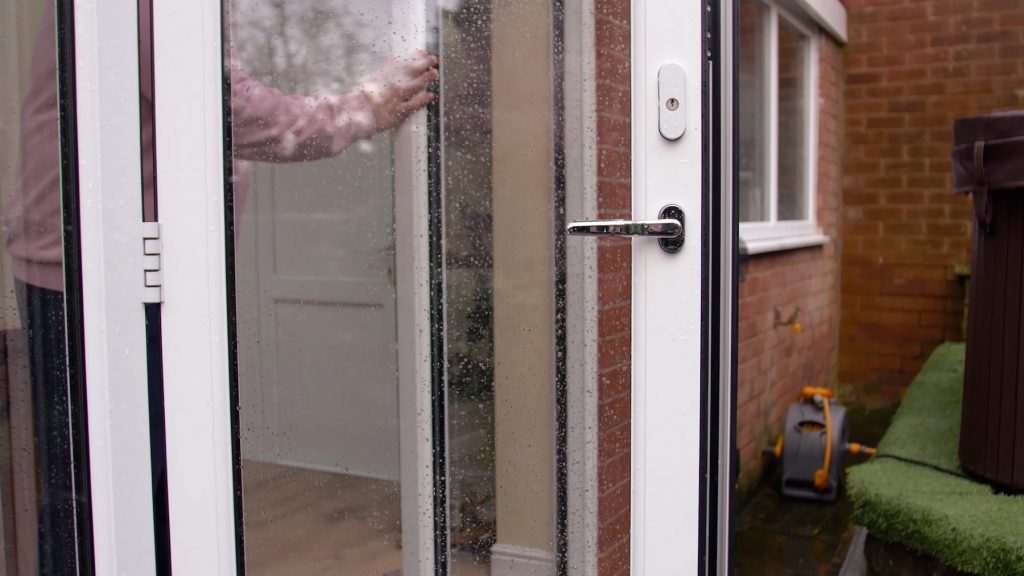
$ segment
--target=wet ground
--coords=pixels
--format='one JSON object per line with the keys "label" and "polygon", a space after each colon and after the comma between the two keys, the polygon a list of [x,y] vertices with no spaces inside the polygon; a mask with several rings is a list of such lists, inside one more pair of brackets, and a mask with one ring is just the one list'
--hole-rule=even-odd
{"label": "wet ground", "polygon": [[[748,496],[737,517],[734,561],[736,576],[833,576],[839,574],[855,529],[850,520],[852,507],[845,493],[833,504],[784,499],[779,492],[781,467],[770,464],[766,469],[765,479],[754,493]],[[889,425],[894,409],[849,409],[851,440],[875,447]],[[863,457],[855,456],[847,459],[847,466],[862,461]]]}

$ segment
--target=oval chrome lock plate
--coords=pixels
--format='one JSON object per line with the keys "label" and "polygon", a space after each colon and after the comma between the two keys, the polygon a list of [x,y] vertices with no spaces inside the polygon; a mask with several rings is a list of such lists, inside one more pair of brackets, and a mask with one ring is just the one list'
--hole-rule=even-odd
{"label": "oval chrome lock plate", "polygon": [[658,124],[661,135],[667,140],[674,141],[682,137],[686,129],[686,99],[685,92],[686,86],[685,73],[681,65],[669,63],[660,67],[658,74],[658,93],[659,105]]}
{"label": "oval chrome lock plate", "polygon": [[682,229],[679,235],[671,238],[659,238],[659,244],[661,249],[670,254],[678,253],[682,249],[685,239],[685,218],[683,210],[677,205],[671,204],[663,207],[659,214],[659,218],[676,220],[682,225]]}

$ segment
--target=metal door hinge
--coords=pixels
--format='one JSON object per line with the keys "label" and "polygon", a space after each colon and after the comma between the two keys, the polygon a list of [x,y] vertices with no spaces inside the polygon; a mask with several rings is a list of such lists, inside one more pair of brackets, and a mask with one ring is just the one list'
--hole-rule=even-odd
{"label": "metal door hinge", "polygon": [[158,222],[143,222],[141,226],[143,249],[143,279],[144,283],[142,303],[163,303],[162,282],[162,242],[160,236],[160,226]]}

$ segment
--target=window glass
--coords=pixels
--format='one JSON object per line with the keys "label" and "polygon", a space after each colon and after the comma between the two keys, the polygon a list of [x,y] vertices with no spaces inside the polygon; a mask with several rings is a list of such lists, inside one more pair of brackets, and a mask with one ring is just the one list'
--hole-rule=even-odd
{"label": "window glass", "polygon": [[493,187],[492,96],[492,9],[490,1],[468,0],[456,11],[446,12],[443,21],[443,91],[445,95],[443,145],[449,161],[444,184],[446,209],[445,283],[448,449],[450,463],[449,490],[449,516],[451,524],[452,573],[475,574],[489,570],[489,552],[497,539],[495,413],[495,392]]}
{"label": "window glass", "polygon": [[559,525],[556,486],[562,482],[555,465],[566,445],[556,439],[557,388],[560,384],[557,326],[566,302],[556,299],[557,268],[566,265],[555,244],[554,221],[561,193],[556,184],[555,145],[551,127],[557,120],[552,83],[556,39],[539,34],[533,42],[522,42],[522,31],[552,31],[554,14],[544,2],[526,2],[518,6],[486,0],[465,0],[457,9],[444,11],[442,33],[442,143],[444,155],[446,364],[448,473],[451,564],[452,575],[515,574],[529,553],[533,572],[554,573]]}
{"label": "window glass", "polygon": [[[418,14],[409,2],[231,0],[229,6],[233,191],[237,228],[234,243],[244,560],[248,574],[419,574],[420,550],[435,551],[452,574],[556,573],[556,562],[566,562],[566,482],[566,390],[565,299],[557,297],[557,279],[566,264],[558,246],[567,185],[559,182],[560,92],[561,12],[549,2],[447,1]],[[628,485],[628,424],[619,428],[606,451],[621,464],[605,474],[608,491]],[[432,335],[432,367],[408,361],[409,333]],[[619,56],[615,71],[624,82],[611,112],[628,118],[628,56]],[[432,227],[411,249],[400,222]],[[615,550],[628,550],[628,523],[610,526]],[[410,48],[409,29],[426,25],[426,46]],[[411,255],[430,245],[429,270],[416,269]],[[624,22],[608,20],[628,43],[628,16]],[[438,281],[427,289],[413,282],[421,272]],[[419,309],[411,296],[429,296],[430,310]],[[434,395],[427,407],[415,403],[424,388]],[[620,506],[619,520],[628,519],[628,495]]]}
{"label": "window glass", "polygon": [[739,77],[739,138],[740,220],[744,222],[769,220],[768,151],[767,135],[769,98],[768,91],[768,49],[766,34],[768,11],[765,5],[755,0],[743,0],[740,4],[740,28],[738,73]]}
{"label": "window glass", "polygon": [[807,187],[807,138],[808,100],[807,66],[808,38],[784,18],[779,17],[778,22],[778,128],[777,136],[778,156],[778,221],[807,219],[808,192]]}
{"label": "window glass", "polygon": [[67,371],[64,285],[58,77],[56,23],[53,3],[22,0],[0,2],[0,102],[0,216],[3,224],[3,242],[0,257],[0,574],[73,574],[77,572],[76,506],[73,462],[74,443],[70,415],[74,412]]}
{"label": "window glass", "polygon": [[232,86],[233,190],[236,208],[235,249],[245,566],[248,574],[393,574],[403,569],[395,282],[393,131],[385,129],[405,118],[375,114],[392,100],[394,82],[410,88],[409,97],[423,92],[408,82],[427,72],[431,62],[422,54],[393,53],[392,3],[235,0],[224,3],[231,32],[228,53]]}

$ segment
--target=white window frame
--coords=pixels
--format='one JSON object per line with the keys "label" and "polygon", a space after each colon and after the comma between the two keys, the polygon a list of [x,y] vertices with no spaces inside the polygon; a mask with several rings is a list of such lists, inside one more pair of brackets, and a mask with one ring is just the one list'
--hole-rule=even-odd
{"label": "white window frame", "polygon": [[[758,0],[766,9],[764,49],[767,55],[767,89],[769,102],[765,141],[768,147],[766,173],[769,214],[766,221],[740,222],[740,234],[747,254],[755,254],[821,245],[829,240],[817,223],[817,174],[820,35],[815,27],[771,0]],[[805,65],[805,101],[806,105],[804,173],[807,219],[795,221],[778,221],[778,94],[779,22],[781,18],[807,38]]]}

